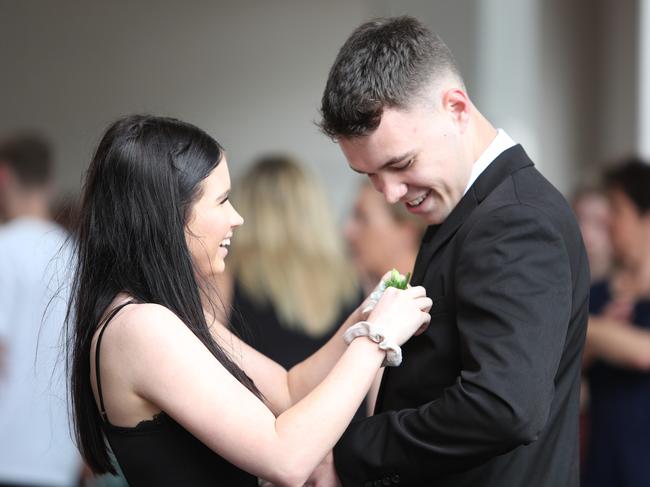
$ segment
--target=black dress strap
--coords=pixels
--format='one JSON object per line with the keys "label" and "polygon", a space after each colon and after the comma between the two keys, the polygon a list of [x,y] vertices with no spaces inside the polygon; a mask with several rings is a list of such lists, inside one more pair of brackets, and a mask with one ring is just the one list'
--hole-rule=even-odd
{"label": "black dress strap", "polygon": [[121,304],[112,310],[106,319],[105,319],[98,337],[95,350],[95,358],[96,380],[100,405],[100,415],[103,421],[109,423],[105,409],[101,385],[100,364],[100,347],[102,338],[108,324],[120,310],[126,306],[126,305],[134,303],[136,301],[130,300]]}

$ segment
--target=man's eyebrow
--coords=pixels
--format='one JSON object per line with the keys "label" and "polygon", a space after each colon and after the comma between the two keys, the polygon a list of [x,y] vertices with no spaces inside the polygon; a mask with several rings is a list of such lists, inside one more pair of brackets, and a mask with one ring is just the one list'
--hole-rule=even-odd
{"label": "man's eyebrow", "polygon": [[[388,167],[403,161],[406,159],[411,159],[414,155],[414,151],[410,151],[402,155],[396,156],[391,158],[380,166],[378,170],[384,169]],[[352,170],[360,174],[368,175],[368,173],[358,170],[350,166]]]}

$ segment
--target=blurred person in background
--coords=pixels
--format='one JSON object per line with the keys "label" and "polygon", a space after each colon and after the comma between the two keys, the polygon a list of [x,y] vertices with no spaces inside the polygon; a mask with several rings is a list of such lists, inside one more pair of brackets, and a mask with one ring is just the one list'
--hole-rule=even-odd
{"label": "blurred person in background", "polygon": [[[369,292],[387,270],[394,268],[405,274],[412,271],[426,226],[422,219],[408,212],[404,206],[399,204],[389,204],[380,193],[376,191],[367,179],[360,184],[353,211],[345,225],[345,237],[361,282],[365,292]],[[366,407],[367,417],[373,414],[377,395],[383,374],[383,369],[378,372],[377,377],[367,396]]]}
{"label": "blurred person in background", "polygon": [[[578,222],[588,256],[591,282],[599,282],[609,277],[613,267],[613,259],[609,225],[611,216],[610,204],[605,191],[598,186],[585,186],[576,190],[571,200],[573,209]],[[581,464],[584,465],[588,439],[589,429],[588,407],[589,401],[589,388],[586,380],[583,376],[581,383],[580,404],[580,452]]]}
{"label": "blurred person in background", "polygon": [[593,284],[591,291],[589,323],[584,358],[590,389],[590,430],[584,479],[584,487],[634,487],[650,485],[650,366],[650,166],[638,159],[629,159],[606,174],[605,181],[611,207],[610,229],[613,254],[616,261],[616,268],[610,279]]}
{"label": "blurred person in background", "polygon": [[351,252],[353,260],[365,290],[369,290],[382,276],[388,270],[395,268],[403,274],[412,271],[426,225],[421,219],[408,212],[403,205],[387,203],[381,194],[374,189],[369,181],[365,180],[359,187],[353,211],[345,225],[345,237]]}
{"label": "blurred person in background", "polygon": [[600,281],[608,277],[612,269],[613,258],[609,230],[611,211],[607,195],[599,189],[594,187],[585,187],[576,192],[572,200],[572,205],[578,221],[588,256],[591,278],[592,282]]}
{"label": "blurred person in background", "polygon": [[[288,369],[311,355],[330,338],[339,325],[360,303],[362,298],[355,273],[346,255],[340,231],[335,224],[330,204],[317,180],[298,162],[289,156],[271,154],[259,158],[234,187],[232,201],[246,222],[239,230],[231,245],[229,272],[220,288],[226,290],[225,296],[231,296],[232,311],[230,317],[231,326],[241,330],[247,328],[250,333],[248,340],[256,349]],[[377,283],[384,273],[382,271],[372,284]]]}
{"label": "blurred person in background", "polygon": [[80,209],[79,204],[79,199],[78,195],[69,193],[55,199],[52,211],[53,220],[67,231],[71,233],[74,229],[79,216]]}
{"label": "blurred person in background", "polygon": [[61,333],[64,320],[67,291],[64,275],[71,256],[64,245],[67,236],[62,228],[50,221],[49,205],[52,192],[51,148],[40,136],[25,133],[13,136],[0,143],[0,213],[5,224],[0,225],[0,338],[3,369],[0,378],[0,485],[29,485],[68,486],[75,485],[81,472],[80,458],[70,435],[67,410],[64,364],[59,362]]}

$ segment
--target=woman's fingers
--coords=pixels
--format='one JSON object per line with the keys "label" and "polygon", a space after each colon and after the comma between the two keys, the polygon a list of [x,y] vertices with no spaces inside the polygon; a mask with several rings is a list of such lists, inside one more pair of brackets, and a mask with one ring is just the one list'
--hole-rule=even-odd
{"label": "woman's fingers", "polygon": [[422,318],[424,322],[418,329],[414,334],[416,336],[421,334],[425,332],[428,328],[430,324],[431,319],[431,315],[427,312],[423,312],[422,314],[423,314]]}
{"label": "woman's fingers", "polygon": [[426,296],[426,291],[424,287],[420,286],[413,286],[415,287],[410,287],[405,290],[402,291],[409,294],[408,295],[414,298],[422,297]]}
{"label": "woman's fingers", "polygon": [[427,297],[419,297],[421,298],[416,298],[416,305],[424,312],[429,312],[431,308],[433,303],[431,299]]}

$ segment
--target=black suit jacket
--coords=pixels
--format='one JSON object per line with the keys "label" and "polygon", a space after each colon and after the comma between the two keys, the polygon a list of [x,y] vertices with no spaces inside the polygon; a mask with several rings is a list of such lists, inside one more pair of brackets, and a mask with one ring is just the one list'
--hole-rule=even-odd
{"label": "black suit jacket", "polygon": [[434,302],[428,331],[404,344],[402,366],[385,370],[374,416],[352,424],[334,449],[335,465],[344,487],[381,485],[479,487],[577,487],[579,483],[578,446],[578,415],[581,353],[585,337],[588,312],[589,273],[586,254],[573,213],[560,193],[537,171],[520,145],[505,150],[480,176],[443,223],[427,230],[414,268],[413,285],[423,285]]}

